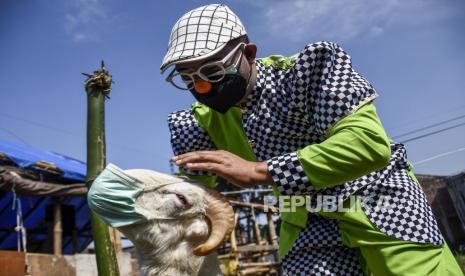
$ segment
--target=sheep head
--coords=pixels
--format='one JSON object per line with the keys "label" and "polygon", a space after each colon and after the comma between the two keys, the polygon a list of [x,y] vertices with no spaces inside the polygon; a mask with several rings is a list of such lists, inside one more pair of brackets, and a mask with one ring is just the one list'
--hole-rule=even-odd
{"label": "sheep head", "polygon": [[[170,227],[177,226],[186,231],[173,231],[182,236],[171,238],[177,240],[172,242],[191,242],[192,248],[192,253],[198,256],[206,256],[222,244],[229,236],[234,226],[234,213],[232,208],[224,197],[214,190],[206,187],[202,184],[184,177],[177,177],[148,170],[137,169],[124,171],[115,166],[110,164],[94,182],[88,194],[89,206],[104,220],[112,226],[117,228],[122,232],[138,247],[157,239],[144,237],[144,235],[158,235],[163,230],[154,230],[154,227]],[[115,191],[125,191],[121,195],[115,196]],[[172,241],[165,241],[154,246],[161,246]],[[127,192],[128,186],[131,191],[138,190],[135,192]],[[126,182],[122,187],[119,182]],[[129,181],[131,185],[127,185]]]}

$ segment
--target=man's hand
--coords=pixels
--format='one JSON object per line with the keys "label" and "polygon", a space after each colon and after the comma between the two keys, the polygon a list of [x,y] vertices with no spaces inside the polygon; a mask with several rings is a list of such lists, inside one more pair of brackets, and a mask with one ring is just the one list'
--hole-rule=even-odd
{"label": "man's hand", "polygon": [[234,185],[244,188],[251,188],[258,184],[273,184],[272,178],[268,171],[266,162],[256,162],[248,161],[230,152],[222,150],[217,150],[215,151],[196,151],[174,156],[171,161],[179,166],[195,170],[202,170],[210,172],[222,177]]}

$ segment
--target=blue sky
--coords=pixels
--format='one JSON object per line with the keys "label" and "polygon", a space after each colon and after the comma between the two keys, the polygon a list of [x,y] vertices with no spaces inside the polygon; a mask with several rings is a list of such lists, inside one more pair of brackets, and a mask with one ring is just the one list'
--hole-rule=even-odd
{"label": "blue sky", "polygon": [[[165,53],[171,27],[179,17],[189,10],[210,3],[205,1],[41,0],[18,1],[1,0],[0,8],[0,139],[22,143],[71,156],[86,161],[86,99],[81,72],[90,72],[98,68],[100,60],[104,59],[115,81],[106,109],[107,160],[124,168],[148,168],[163,172],[170,172],[169,160],[172,155],[166,119],[169,112],[189,107],[193,100],[193,96],[173,89],[159,72],[159,66]],[[302,50],[306,44],[321,40],[330,40],[338,43],[352,56],[354,68],[371,82],[381,96],[375,101],[381,120],[389,135],[394,136],[465,114],[465,53],[464,48],[465,2],[460,0],[340,0],[296,1],[237,0],[224,2],[241,18],[252,41],[258,44],[258,57],[274,54],[290,55]],[[426,138],[406,143],[410,161],[415,163],[443,153],[452,152],[465,148],[465,125]],[[414,171],[419,173],[448,175],[465,170],[465,150],[416,165]],[[403,138],[411,137],[464,122],[465,118]]]}

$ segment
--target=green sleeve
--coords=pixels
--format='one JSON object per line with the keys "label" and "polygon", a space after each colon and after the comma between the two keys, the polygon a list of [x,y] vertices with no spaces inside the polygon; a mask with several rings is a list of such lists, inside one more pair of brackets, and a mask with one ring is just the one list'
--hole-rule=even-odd
{"label": "green sleeve", "polygon": [[353,113],[347,116],[334,125],[330,131],[328,138],[324,141],[318,144],[310,145],[297,151],[297,157],[304,171],[314,188],[319,189],[335,186],[355,179],[386,166],[389,161],[391,153],[390,148],[390,140],[386,134],[377,114],[375,106],[371,102],[366,104]]}
{"label": "green sleeve", "polygon": [[191,179],[196,180],[202,183],[211,188],[213,188],[216,186],[217,182],[216,183],[217,177],[218,176],[212,175],[213,176],[205,175],[194,175],[185,173],[181,168],[180,171],[180,172],[175,175],[186,176]]}

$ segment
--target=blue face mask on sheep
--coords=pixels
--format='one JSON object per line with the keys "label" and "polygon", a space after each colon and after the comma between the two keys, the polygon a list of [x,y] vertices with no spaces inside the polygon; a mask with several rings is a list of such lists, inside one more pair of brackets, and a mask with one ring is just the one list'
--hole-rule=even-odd
{"label": "blue face mask on sheep", "polygon": [[[134,225],[149,225],[155,221],[177,224],[183,223],[187,220],[196,222],[206,226],[206,241],[196,246],[193,252],[197,255],[205,255],[216,249],[231,232],[234,225],[234,212],[225,198],[215,191],[185,177],[179,177],[142,169],[122,170],[113,164],[109,164],[94,181],[88,192],[87,198],[89,207],[93,211],[109,225],[119,229],[124,233]],[[130,240],[131,235],[127,235]]]}
{"label": "blue face mask on sheep", "polygon": [[90,209],[93,211],[109,225],[112,227],[120,227],[145,221],[146,219],[143,215],[135,211],[135,205],[137,197],[141,194],[144,188],[144,184],[139,180],[127,174],[122,170],[113,164],[109,164],[94,181],[87,195],[87,199]]}

